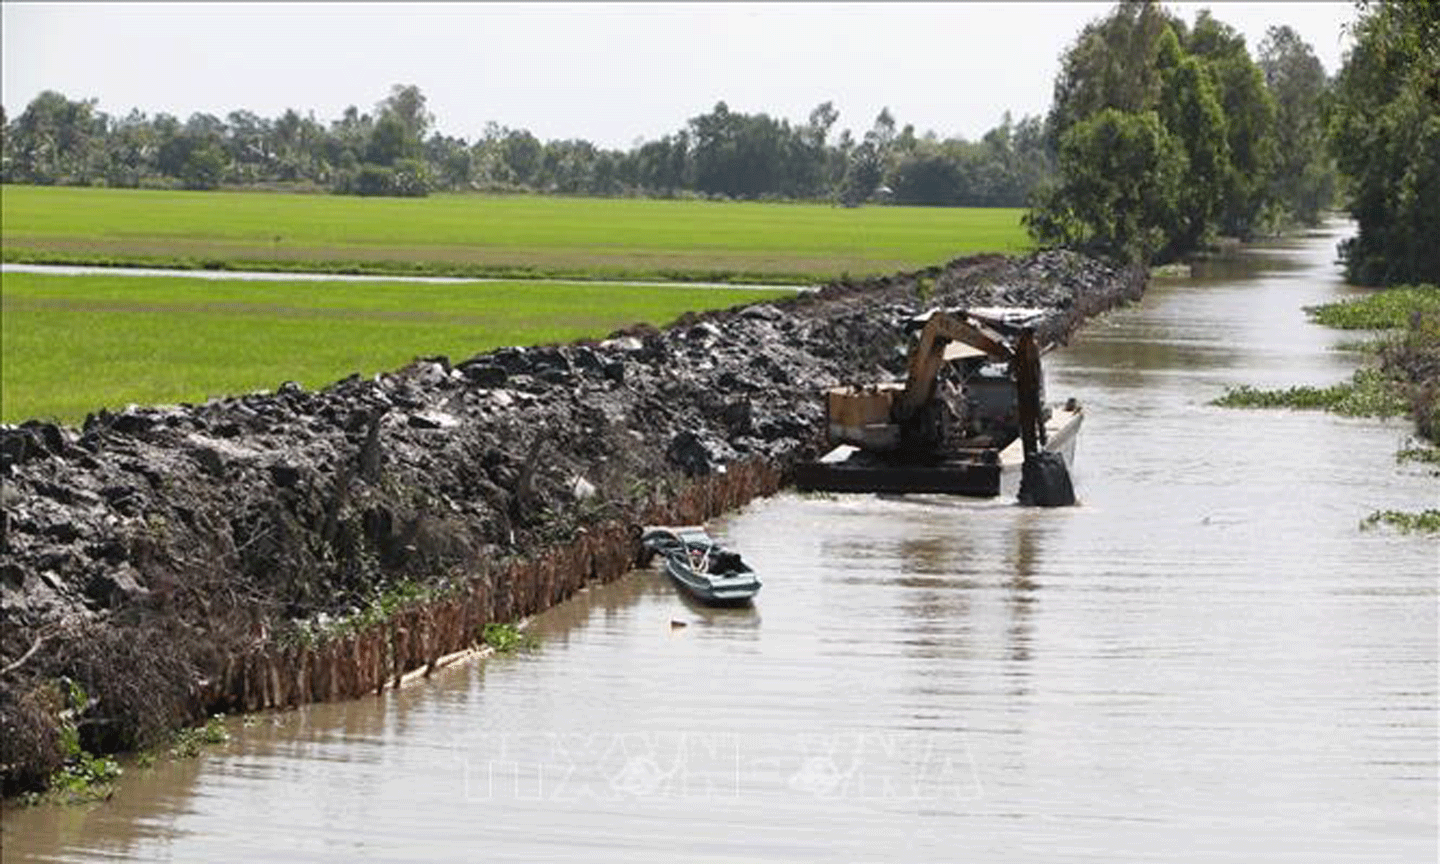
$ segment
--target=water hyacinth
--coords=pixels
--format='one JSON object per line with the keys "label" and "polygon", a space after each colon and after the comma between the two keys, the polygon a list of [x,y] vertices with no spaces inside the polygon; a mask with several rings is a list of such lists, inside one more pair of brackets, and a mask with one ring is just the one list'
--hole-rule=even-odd
{"label": "water hyacinth", "polygon": [[1394,329],[1406,327],[1417,313],[1440,313],[1440,287],[1432,285],[1421,285],[1390,288],[1359,298],[1305,308],[1307,312],[1318,323],[1339,329]]}
{"label": "water hyacinth", "polygon": [[1231,389],[1210,403],[1221,407],[1244,408],[1288,408],[1332,411],[1343,416],[1359,417],[1364,416],[1390,417],[1404,414],[1409,406],[1403,389],[1377,369],[1366,368],[1355,371],[1351,382],[1344,382],[1326,387],[1296,386],[1280,390],[1265,390],[1243,385]]}
{"label": "water hyacinth", "polygon": [[1374,511],[1360,523],[1363,531],[1382,525],[1394,528],[1404,533],[1440,533],[1440,510],[1428,509],[1417,513],[1392,510]]}

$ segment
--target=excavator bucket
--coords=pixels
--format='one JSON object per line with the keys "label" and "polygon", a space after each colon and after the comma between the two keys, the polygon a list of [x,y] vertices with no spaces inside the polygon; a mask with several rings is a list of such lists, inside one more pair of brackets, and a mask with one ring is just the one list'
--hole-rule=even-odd
{"label": "excavator bucket", "polygon": [[1017,498],[1022,506],[1052,507],[1071,506],[1076,503],[1072,482],[1063,455],[1053,451],[1039,451],[1027,456],[1022,466],[1021,482]]}

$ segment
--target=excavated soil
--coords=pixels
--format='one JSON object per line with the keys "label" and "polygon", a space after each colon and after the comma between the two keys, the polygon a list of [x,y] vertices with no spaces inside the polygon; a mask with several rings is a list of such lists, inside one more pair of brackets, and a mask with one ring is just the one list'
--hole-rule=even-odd
{"label": "excavated soil", "polygon": [[[372,379],[348,378],[315,393],[289,383],[267,392],[170,407],[139,407],[90,417],[80,430],[39,423],[0,427],[0,653],[3,784],[7,792],[35,786],[62,763],[61,724],[74,724],[86,749],[98,752],[140,747],[205,714],[358,695],[476,640],[481,625],[539,611],[594,579],[616,578],[638,555],[635,525],[704,517],[780,487],[797,461],[816,456],[824,442],[822,390],[837,383],[894,377],[905,368],[904,319],[930,306],[1021,305],[1049,307],[1048,337],[1063,340],[1085,317],[1141,294],[1145,277],[1067,252],[1045,252],[1022,258],[976,256],[917,273],[827,287],[789,300],[686,317],[662,331],[640,326],[598,342],[500,350],[455,362],[435,356]],[[430,598],[328,639],[312,635],[328,622],[352,621],[379,598],[420,591]]]}

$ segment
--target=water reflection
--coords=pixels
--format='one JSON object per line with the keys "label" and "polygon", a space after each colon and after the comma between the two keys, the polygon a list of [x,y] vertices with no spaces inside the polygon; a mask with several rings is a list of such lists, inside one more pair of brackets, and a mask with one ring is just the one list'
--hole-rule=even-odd
{"label": "water reflection", "polygon": [[[727,608],[706,606],[698,602],[682,591],[673,589],[676,598],[688,614],[674,619],[685,622],[688,627],[697,624],[704,627],[718,628],[725,638],[743,638],[753,640],[758,639],[761,624],[760,603],[758,599],[751,606]],[[765,579],[762,574],[762,586]]]}
{"label": "water reflection", "polygon": [[1039,586],[1035,576],[1038,552],[1037,527],[1028,520],[1017,520],[1014,552],[1010,572],[1008,600],[1011,614],[1011,622],[1007,632],[1008,637],[1009,658],[1021,664],[1013,673],[1018,682],[1015,695],[1025,694],[1023,682],[1028,673],[1022,665],[1031,659],[1031,640],[1034,628],[1031,618],[1037,608]]}

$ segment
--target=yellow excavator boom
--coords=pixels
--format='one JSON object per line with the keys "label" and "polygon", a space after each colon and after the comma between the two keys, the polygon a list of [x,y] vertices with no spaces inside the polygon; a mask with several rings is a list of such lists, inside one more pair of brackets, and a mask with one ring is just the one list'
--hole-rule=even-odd
{"label": "yellow excavator boom", "polygon": [[972,346],[999,360],[1011,360],[1015,354],[1010,348],[993,335],[940,309],[931,313],[911,354],[906,384],[893,409],[894,420],[904,423],[933,398],[937,378],[944,361],[944,348],[950,341],[957,341]]}

